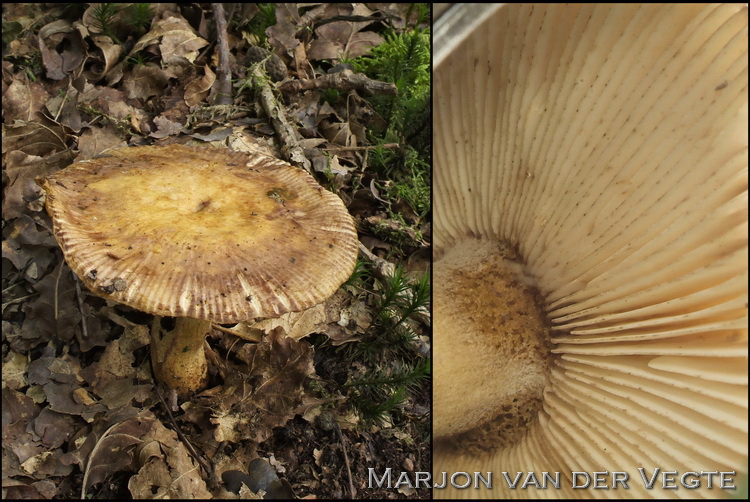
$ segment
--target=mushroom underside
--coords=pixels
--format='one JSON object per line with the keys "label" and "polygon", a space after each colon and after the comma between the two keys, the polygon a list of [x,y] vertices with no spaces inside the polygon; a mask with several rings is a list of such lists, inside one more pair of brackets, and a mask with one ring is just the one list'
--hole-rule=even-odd
{"label": "mushroom underside", "polygon": [[[739,5],[506,5],[469,35],[434,71],[434,225],[436,261],[434,267],[435,480],[456,472],[495,472],[494,490],[436,489],[435,497],[533,498],[538,497],[722,497],[727,493],[704,482],[695,490],[646,489],[637,468],[677,471],[736,471],[739,477],[747,474],[747,9]],[[538,289],[538,324],[528,325],[513,348],[527,364],[511,365],[493,350],[506,315],[513,315],[506,302],[524,288],[524,277]],[[631,477],[630,490],[573,490],[571,472],[624,471]],[[560,490],[510,489],[500,473],[545,472],[564,476]],[[518,398],[520,387],[541,401],[531,421],[525,418],[532,408],[503,409],[505,397]],[[504,275],[509,267],[517,272],[516,284],[501,284],[478,271],[486,269]],[[506,424],[516,424],[508,434],[487,433]],[[534,357],[545,344],[544,329],[550,345],[545,357]],[[456,364],[476,374],[456,377]],[[496,289],[494,303],[482,299]],[[437,305],[454,303],[455,313]]]}

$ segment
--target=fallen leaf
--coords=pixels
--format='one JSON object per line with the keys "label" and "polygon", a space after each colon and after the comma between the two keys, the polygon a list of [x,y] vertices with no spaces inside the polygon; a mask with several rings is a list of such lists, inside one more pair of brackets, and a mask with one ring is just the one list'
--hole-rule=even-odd
{"label": "fallen leaf", "polygon": [[48,113],[48,117],[56,123],[67,127],[74,132],[79,132],[82,125],[81,115],[78,107],[79,89],[82,90],[85,83],[85,78],[79,77],[75,82],[69,82],[66,90],[61,90],[61,93],[51,98],[45,103],[45,107]]}
{"label": "fallen leaf", "polygon": [[89,82],[97,82],[106,76],[112,70],[119,60],[124,50],[122,44],[116,44],[107,36],[92,36],[91,39],[96,49],[88,54],[92,64],[87,65],[84,75]]}
{"label": "fallen leaf", "polygon": [[12,123],[17,119],[28,121],[33,121],[42,110],[45,103],[49,100],[49,95],[40,82],[30,82],[26,74],[22,74],[19,78],[15,78],[7,89],[3,94],[3,114],[5,123]]}
{"label": "fallen leaf", "polygon": [[80,320],[80,314],[75,297],[75,284],[69,268],[61,261],[54,271],[48,274],[40,281],[34,285],[34,289],[40,293],[39,297],[24,307],[25,318],[22,327],[22,334],[33,346],[56,337],[65,342],[69,342],[74,337],[74,331]]}
{"label": "fallen leaf", "polygon": [[210,422],[216,426],[214,434],[217,441],[230,441],[251,440],[259,443],[269,438],[274,427],[283,426],[294,415],[301,404],[305,395],[303,384],[306,378],[314,372],[312,361],[312,348],[308,343],[294,340],[283,335],[282,330],[277,328],[258,343],[247,343],[237,350],[237,357],[249,365],[250,373],[244,374],[234,367],[228,374],[222,394],[198,398],[196,406],[214,412]]}
{"label": "fallen leaf", "polygon": [[113,126],[109,125],[103,127],[94,127],[84,130],[79,137],[79,153],[75,160],[76,162],[93,158],[111,148],[117,148],[126,147],[127,143],[116,130]]}
{"label": "fallen leaf", "polygon": [[229,127],[218,127],[205,134],[195,133],[190,136],[196,139],[207,142],[220,142],[229,137],[234,133],[233,128]]}
{"label": "fallen leaf", "polygon": [[133,469],[133,450],[142,443],[144,437],[152,428],[156,420],[150,413],[128,419],[113,426],[104,433],[97,443],[88,461],[86,469],[88,473],[88,486],[84,486],[84,490],[103,481],[116,472]]}
{"label": "fallen leaf", "polygon": [[198,55],[198,51],[209,43],[197,35],[185,19],[172,13],[170,17],[156,21],[149,32],[141,37],[130,52],[128,57],[152,44],[159,43],[162,61],[165,66],[176,65],[181,65],[187,62],[192,63]]}
{"label": "fallen leaf", "polygon": [[2,243],[2,256],[10,261],[18,271],[24,271],[24,276],[30,283],[36,283],[46,271],[54,257],[50,251],[50,247],[56,247],[55,243],[51,242],[52,236],[48,230],[39,228],[36,221],[27,215],[22,215],[8,223],[6,236]]}
{"label": "fallen leaf", "polygon": [[205,64],[204,69],[204,76],[193,80],[185,87],[184,99],[187,105],[191,107],[199,104],[205,99],[216,79],[215,73],[211,70],[209,66]]}
{"label": "fallen leaf", "polygon": [[296,27],[300,19],[296,4],[280,3],[276,5],[275,13],[276,17],[276,24],[266,29],[268,40],[272,47],[277,48],[279,54],[285,53],[290,54],[301,42],[295,37]]}
{"label": "fallen leaf", "polygon": [[[334,21],[321,26],[315,29],[317,37],[311,44],[307,55],[310,60],[336,60],[344,58],[352,59],[368,53],[371,48],[382,43],[384,39],[377,33],[370,31],[360,31],[375,21],[352,22],[348,21]],[[332,17],[338,15],[372,16],[372,11],[363,4],[330,4],[326,13],[326,17]]]}
{"label": "fallen leaf", "polygon": [[17,119],[11,124],[6,123],[3,133],[3,147],[5,151],[19,151],[26,154],[44,157],[54,152],[58,152],[68,149],[64,139],[66,135],[61,125],[54,123],[45,117],[29,121]]}
{"label": "fallen leaf", "polygon": [[166,137],[179,134],[185,126],[178,122],[174,122],[163,116],[154,117],[154,123],[157,127],[156,131],[152,132],[149,136],[158,139],[162,139]]}
{"label": "fallen leaf", "polygon": [[28,357],[18,352],[11,350],[6,356],[3,361],[2,370],[2,382],[13,390],[17,390],[27,386],[28,382],[26,375],[29,364]]}
{"label": "fallen leaf", "polygon": [[74,417],[55,412],[48,407],[42,410],[33,423],[34,431],[41,439],[42,443],[49,449],[55,449],[65,444],[74,429]]}
{"label": "fallen leaf", "polygon": [[161,94],[169,79],[169,74],[154,63],[148,63],[144,65],[136,65],[123,79],[122,87],[127,93],[128,99],[140,99],[144,101],[153,96]]}
{"label": "fallen leaf", "polygon": [[[201,475],[201,471],[189,454],[183,443],[177,440],[177,436],[175,432],[165,428],[159,421],[154,421],[150,432],[144,437],[135,457],[139,460],[140,465],[137,474],[129,479],[128,488],[132,496],[137,499],[141,498],[198,499],[207,499],[212,498]],[[153,442],[158,442],[159,451],[154,449]],[[151,453],[143,455],[144,451]]]}
{"label": "fallen leaf", "polygon": [[[39,47],[48,78],[55,80],[62,80],[83,63],[86,53],[81,35],[68,20],[61,20],[51,22],[40,29],[38,36]],[[57,47],[63,47],[62,52],[57,52]]]}

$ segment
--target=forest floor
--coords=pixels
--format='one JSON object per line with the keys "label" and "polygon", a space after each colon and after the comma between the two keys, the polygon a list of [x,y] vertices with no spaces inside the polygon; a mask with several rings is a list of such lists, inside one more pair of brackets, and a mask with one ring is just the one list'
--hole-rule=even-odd
{"label": "forest floor", "polygon": [[[220,11],[208,4],[3,4],[2,427],[2,498],[258,498],[263,493],[285,498],[429,498],[429,489],[369,487],[370,468],[381,477],[390,467],[394,484],[401,474],[430,471],[430,325],[429,308],[430,212],[429,6],[420,4],[224,4]],[[176,143],[270,154],[303,168],[344,201],[358,229],[360,253],[355,274],[331,299],[309,311],[233,325],[214,326],[207,343],[210,379],[207,389],[182,399],[153,382],[149,346],[152,316],[94,295],[70,270],[57,243],[39,182],[60,169],[115,148]]]}

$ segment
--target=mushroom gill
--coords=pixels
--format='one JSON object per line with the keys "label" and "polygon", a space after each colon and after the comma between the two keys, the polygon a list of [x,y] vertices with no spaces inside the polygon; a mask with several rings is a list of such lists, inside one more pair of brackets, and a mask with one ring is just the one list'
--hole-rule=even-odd
{"label": "mushroom gill", "polygon": [[[435,497],[535,498],[542,497],[721,497],[729,494],[719,489],[675,489],[645,488],[637,468],[677,471],[737,471],[735,486],[747,472],[748,424],[747,323],[748,202],[747,185],[747,9],[745,5],[560,5],[508,4],[481,22],[434,70],[434,241],[434,364],[435,482],[446,472],[493,472],[493,489],[435,490]],[[571,471],[628,471],[629,490],[571,490]],[[501,472],[561,472],[561,489],[508,489]]]}

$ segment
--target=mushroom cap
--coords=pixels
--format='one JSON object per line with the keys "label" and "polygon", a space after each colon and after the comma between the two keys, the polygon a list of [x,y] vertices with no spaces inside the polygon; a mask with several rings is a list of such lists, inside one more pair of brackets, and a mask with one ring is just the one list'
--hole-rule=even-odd
{"label": "mushroom cap", "polygon": [[137,147],[112,150],[95,159],[79,162],[50,176],[44,183],[54,233],[70,266],[92,292],[155,315],[190,317],[224,323],[236,322],[257,317],[271,317],[308,308],[325,300],[351,275],[359,248],[353,220],[339,197],[320,186],[308,173],[270,156],[217,149],[173,145],[161,147]]}
{"label": "mushroom cap", "polygon": [[[436,490],[435,497],[535,498],[540,497],[686,497],[731,495],[723,490],[678,490],[644,489],[637,467],[677,471],[747,471],[748,435],[747,287],[748,283],[748,141],[747,6],[734,4],[597,4],[571,5],[507,4],[484,21],[434,69],[434,228],[436,256],[448,257],[456,246],[472,239],[507,243],[517,252],[544,298],[545,313],[552,324],[549,379],[536,422],[511,446],[486,443],[483,452],[435,445],[434,472],[495,472],[494,490]],[[452,350],[445,337],[464,337],[465,325],[453,323],[438,309],[440,291],[453,292],[438,283],[440,260],[435,262],[434,367],[435,393],[441,379],[453,382],[458,371],[480,371],[484,385],[508,385],[471,357],[460,363],[464,351]],[[631,490],[575,490],[564,480],[560,490],[509,489],[499,472],[520,472],[560,472],[568,479],[572,471],[629,471]],[[480,283],[465,288],[470,295],[490,294]],[[436,424],[441,412],[437,395],[433,407]],[[463,416],[478,416],[476,410],[464,409]],[[494,401],[496,392],[482,395]],[[502,309],[489,312],[500,318]]]}

